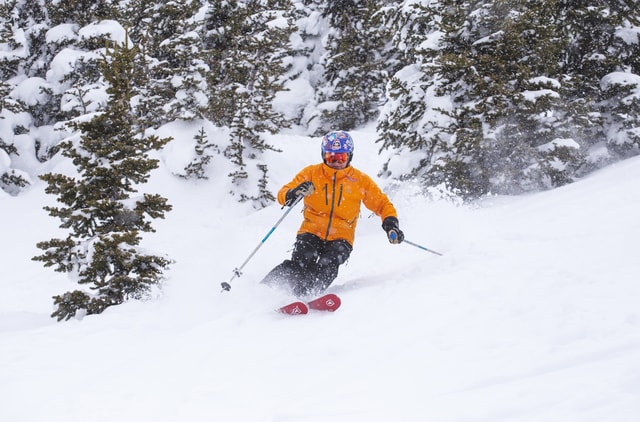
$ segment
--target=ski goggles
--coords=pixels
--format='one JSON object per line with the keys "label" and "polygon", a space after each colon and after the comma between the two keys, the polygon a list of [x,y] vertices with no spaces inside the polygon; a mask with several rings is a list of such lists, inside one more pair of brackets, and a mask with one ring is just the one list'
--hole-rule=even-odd
{"label": "ski goggles", "polygon": [[326,152],[324,157],[326,163],[336,164],[344,164],[348,162],[349,157],[349,153],[345,152],[335,153],[330,152]]}

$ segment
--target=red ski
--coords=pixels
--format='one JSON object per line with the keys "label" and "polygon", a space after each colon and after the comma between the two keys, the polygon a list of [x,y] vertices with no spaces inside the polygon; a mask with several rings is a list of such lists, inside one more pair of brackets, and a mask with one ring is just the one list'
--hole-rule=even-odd
{"label": "red ski", "polygon": [[339,308],[341,304],[340,298],[336,295],[331,293],[332,294],[327,294],[309,302],[307,306],[311,309],[325,311],[333,312]]}
{"label": "red ski", "polygon": [[280,308],[277,311],[284,314],[293,315],[300,315],[308,313],[308,306],[303,302],[298,301],[291,303]]}
{"label": "red ski", "polygon": [[333,312],[339,308],[341,304],[340,298],[334,294],[327,294],[325,295],[306,303],[299,301],[293,302],[278,309],[277,311],[284,314],[293,315],[300,315],[307,314],[309,309],[323,311]]}

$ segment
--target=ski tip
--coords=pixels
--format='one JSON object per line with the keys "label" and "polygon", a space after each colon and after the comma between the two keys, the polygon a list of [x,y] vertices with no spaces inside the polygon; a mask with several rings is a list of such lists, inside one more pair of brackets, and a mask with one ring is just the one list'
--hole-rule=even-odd
{"label": "ski tip", "polygon": [[303,302],[294,302],[277,309],[277,312],[284,314],[291,315],[303,315],[308,313],[308,309],[307,305]]}
{"label": "ski tip", "polygon": [[331,293],[320,297],[308,303],[310,309],[319,310],[333,312],[338,309],[341,305],[341,299],[335,294]]}

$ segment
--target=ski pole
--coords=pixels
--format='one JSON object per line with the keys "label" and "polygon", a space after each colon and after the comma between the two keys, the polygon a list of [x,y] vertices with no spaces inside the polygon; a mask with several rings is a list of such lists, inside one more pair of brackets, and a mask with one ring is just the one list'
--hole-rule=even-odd
{"label": "ski pole", "polygon": [[302,199],[304,195],[301,195],[296,198],[294,202],[283,214],[266,235],[246,259],[241,265],[241,266],[233,270],[233,275],[228,282],[222,282],[221,285],[223,291],[229,291],[231,287],[230,283],[237,277],[241,276],[241,271],[244,267],[266,241],[288,214]]}
{"label": "ski pole", "polygon": [[440,256],[443,256],[443,254],[433,250],[412,242],[405,239],[402,243],[406,243],[410,245],[426,251]]}
{"label": "ski pole", "polygon": [[[402,242],[426,251],[440,256],[443,256],[443,254],[433,250],[427,248],[421,245],[417,244],[405,239]],[[390,238],[391,237],[393,241],[397,235],[395,232],[390,234]]]}

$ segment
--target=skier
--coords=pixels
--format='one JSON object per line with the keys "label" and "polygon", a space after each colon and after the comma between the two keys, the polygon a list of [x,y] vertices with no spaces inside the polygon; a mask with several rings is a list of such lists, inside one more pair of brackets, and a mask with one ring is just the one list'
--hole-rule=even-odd
{"label": "skier", "polygon": [[301,297],[322,292],[334,281],[338,274],[338,267],[348,259],[353,247],[356,226],[362,204],[381,218],[383,230],[387,233],[390,243],[398,244],[404,240],[404,234],[400,229],[396,210],[389,199],[369,176],[350,165],[353,156],[354,142],[350,134],[344,131],[333,131],[323,137],[321,147],[323,163],[308,166],[300,171],[293,179],[279,190],[277,197],[279,203],[285,206],[292,206],[298,197],[303,197],[304,208],[302,225],[298,231],[291,259],[285,260],[270,271],[262,282],[268,285],[281,285],[288,286],[296,296]]}

